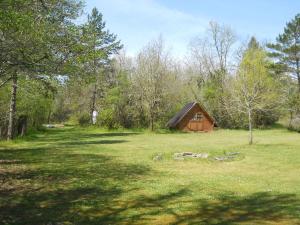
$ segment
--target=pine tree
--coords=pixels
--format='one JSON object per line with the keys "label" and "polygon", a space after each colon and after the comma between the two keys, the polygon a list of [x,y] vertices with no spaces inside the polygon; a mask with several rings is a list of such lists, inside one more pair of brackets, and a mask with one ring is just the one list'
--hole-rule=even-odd
{"label": "pine tree", "polygon": [[252,36],[248,44],[248,49],[252,49],[250,48],[255,49],[256,49],[260,48],[260,44],[259,43],[254,36]]}
{"label": "pine tree", "polygon": [[271,43],[267,45],[270,49],[270,56],[276,59],[277,65],[277,70],[287,72],[294,78],[298,81],[298,89],[300,93],[300,14],[297,14],[294,19],[287,23],[283,33],[278,36],[275,43]]}
{"label": "pine tree", "polygon": [[92,115],[96,108],[95,106],[96,102],[98,88],[103,88],[98,85],[100,79],[99,78],[104,69],[109,66],[110,58],[112,54],[116,53],[123,47],[117,39],[116,35],[111,33],[105,29],[106,24],[103,20],[103,15],[96,9],[98,8],[93,8],[91,13],[88,17],[87,23],[83,25],[82,30],[83,31],[82,40],[83,48],[84,48],[81,60],[84,66],[84,73],[88,78],[94,85],[91,98],[90,111],[90,117],[92,123]]}

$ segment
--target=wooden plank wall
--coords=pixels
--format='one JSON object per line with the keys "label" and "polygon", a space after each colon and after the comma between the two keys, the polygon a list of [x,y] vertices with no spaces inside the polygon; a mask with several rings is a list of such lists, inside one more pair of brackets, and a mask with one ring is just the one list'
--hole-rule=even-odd
{"label": "wooden plank wall", "polygon": [[[206,132],[211,131],[213,130],[214,126],[213,122],[207,117],[205,112],[197,105],[195,105],[179,123],[177,126],[178,129],[185,131],[193,131],[189,128],[190,126],[190,121],[198,111],[204,115],[204,119],[200,121],[198,121],[198,123],[202,123],[202,130],[197,130]],[[195,123],[195,121],[192,122]]]}

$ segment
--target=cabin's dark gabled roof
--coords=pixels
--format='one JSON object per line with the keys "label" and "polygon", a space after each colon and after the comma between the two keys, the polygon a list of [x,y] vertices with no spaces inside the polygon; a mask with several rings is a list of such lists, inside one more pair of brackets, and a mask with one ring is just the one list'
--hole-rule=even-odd
{"label": "cabin's dark gabled roof", "polygon": [[213,122],[216,127],[217,125],[214,119],[214,118],[209,115],[203,106],[196,102],[192,102],[187,104],[175,115],[175,116],[170,119],[166,125],[167,127],[171,128],[175,128],[176,126],[186,115],[194,106],[198,104],[203,111],[207,118],[211,120],[211,122]]}
{"label": "cabin's dark gabled roof", "polygon": [[168,121],[167,126],[167,127],[171,128],[175,128],[176,126],[184,117],[194,106],[194,105],[198,103],[195,102],[191,102],[191,103],[186,104],[177,114]]}

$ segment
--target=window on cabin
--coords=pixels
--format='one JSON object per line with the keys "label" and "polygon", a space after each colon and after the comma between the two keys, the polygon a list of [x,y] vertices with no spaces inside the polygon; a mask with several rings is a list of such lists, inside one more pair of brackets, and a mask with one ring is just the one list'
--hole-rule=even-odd
{"label": "window on cabin", "polygon": [[202,113],[196,113],[192,119],[192,121],[201,121],[204,117]]}

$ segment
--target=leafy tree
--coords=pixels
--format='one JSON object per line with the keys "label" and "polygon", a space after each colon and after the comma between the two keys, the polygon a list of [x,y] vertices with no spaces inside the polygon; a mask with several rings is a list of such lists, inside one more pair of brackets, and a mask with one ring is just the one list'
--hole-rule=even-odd
{"label": "leafy tree", "polygon": [[226,90],[225,86],[229,75],[232,70],[232,64],[230,61],[233,52],[232,49],[237,37],[234,32],[230,27],[213,22],[209,22],[209,27],[204,38],[202,37],[195,37],[190,44],[190,50],[191,56],[188,63],[190,72],[192,75],[190,84],[198,84],[191,86],[197,100],[203,102],[208,110],[211,112],[218,122],[219,125],[225,126],[229,126],[228,122],[227,114],[225,109],[226,99],[224,98]]}
{"label": "leafy tree", "polygon": [[276,59],[277,70],[282,71],[288,72],[293,78],[297,79],[298,83],[298,89],[300,93],[300,14],[297,14],[291,21],[287,23],[283,33],[278,36],[276,40],[276,43],[272,43],[267,45],[270,49],[270,56]]}
{"label": "leafy tree", "polygon": [[[54,100],[54,93],[46,87],[42,85],[37,80],[27,79],[22,76],[18,77],[18,94],[16,98],[18,109],[16,113],[15,135],[24,135],[27,130],[35,129],[39,129],[42,123],[47,122],[50,110]],[[0,136],[4,137],[7,133],[7,112],[6,110],[9,105],[10,99],[10,95],[9,86],[3,86],[0,90],[0,102],[1,106],[0,113],[0,130],[1,135]]]}
{"label": "leafy tree", "polygon": [[80,1],[63,1],[59,0],[49,1],[31,1],[20,0],[16,1],[7,1],[1,6],[0,13],[0,44],[1,48],[0,59],[1,71],[0,75],[5,78],[2,85],[12,79],[11,96],[8,123],[7,139],[9,140],[13,138],[16,120],[17,90],[19,86],[17,82],[20,77],[25,77],[28,79],[34,79],[39,81],[46,86],[50,88],[49,81],[50,75],[57,74],[68,57],[67,51],[68,47],[64,38],[69,35],[68,28],[72,26],[71,20],[77,17],[82,5]]}
{"label": "leafy tree", "polygon": [[172,61],[168,54],[165,50],[162,38],[161,37],[149,43],[139,54],[137,60],[137,67],[133,79],[133,89],[135,92],[135,101],[137,105],[136,107],[141,113],[139,117],[142,119],[143,117],[147,120],[147,124],[149,125],[151,130],[154,130],[156,126],[164,115],[171,109],[173,104],[178,98],[180,88],[179,84],[176,88],[177,80],[176,74],[172,69]]}
{"label": "leafy tree", "polygon": [[298,91],[297,84],[291,79],[288,78],[283,81],[282,82],[283,97],[282,102],[283,110],[287,112],[289,115],[289,120],[288,127],[292,127],[293,124],[292,123],[295,117],[299,114],[300,110],[300,96]]}
{"label": "leafy tree", "polygon": [[236,108],[240,112],[247,116],[248,120],[249,136],[249,144],[253,144],[253,119],[254,113],[258,111],[265,112],[271,112],[270,108],[271,109],[277,105],[278,95],[276,91],[276,84],[273,79],[270,75],[268,69],[267,55],[261,48],[257,48],[250,45],[250,48],[245,52],[242,60],[239,67],[237,75],[233,83],[232,92],[232,98]]}

